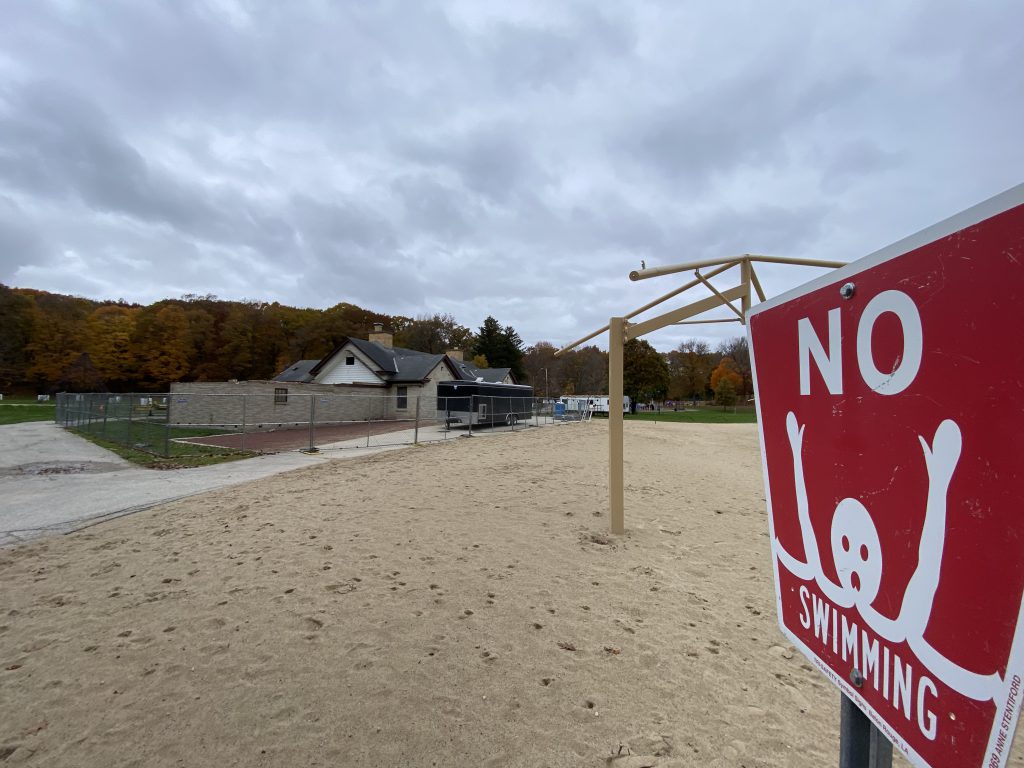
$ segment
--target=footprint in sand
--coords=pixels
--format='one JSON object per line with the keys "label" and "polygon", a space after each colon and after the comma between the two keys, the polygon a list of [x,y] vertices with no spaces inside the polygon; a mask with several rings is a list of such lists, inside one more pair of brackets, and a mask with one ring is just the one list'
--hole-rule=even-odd
{"label": "footprint in sand", "polygon": [[322,629],[324,625],[324,622],[314,617],[306,617],[302,619],[302,628],[308,631],[316,631]]}
{"label": "footprint in sand", "polygon": [[778,645],[771,645],[768,650],[772,654],[788,660],[793,658],[794,654],[792,650]]}
{"label": "footprint in sand", "polygon": [[356,588],[354,584],[346,582],[347,583],[339,583],[326,585],[324,589],[329,592],[337,594],[345,594],[353,592]]}

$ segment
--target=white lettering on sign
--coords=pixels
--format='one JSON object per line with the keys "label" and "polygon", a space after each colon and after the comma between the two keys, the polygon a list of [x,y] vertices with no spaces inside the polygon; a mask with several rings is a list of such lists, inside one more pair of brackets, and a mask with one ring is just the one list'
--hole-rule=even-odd
{"label": "white lettering on sign", "polygon": [[[871,389],[883,395],[893,395],[903,391],[912,383],[920,367],[923,348],[923,335],[920,317],[916,306],[907,294],[893,289],[878,294],[868,303],[859,321],[856,341],[858,364],[862,377]],[[900,321],[903,333],[903,353],[898,364],[890,374],[883,373],[875,367],[871,352],[872,329],[877,319],[885,312],[893,312]]]}
{"label": "white lettering on sign", "polygon": [[[905,390],[914,380],[920,368],[923,350],[923,332],[919,313],[912,299],[902,291],[888,290],[877,294],[866,306],[859,319],[856,338],[856,348],[858,367],[865,383],[874,391],[882,395],[895,395]],[[841,340],[841,320],[839,307],[828,311],[828,349],[823,345],[808,318],[800,318],[797,322],[800,395],[810,395],[810,366],[813,359],[829,393],[833,395],[843,395]],[[884,373],[875,366],[871,346],[874,326],[880,316],[888,312],[894,313],[900,322],[903,334],[903,349],[892,372]]]}
{"label": "white lettering on sign", "polygon": [[[801,560],[788,552],[777,538],[772,541],[773,550],[780,564],[801,580],[816,585],[826,599],[820,599],[805,586],[800,586],[801,625],[808,629],[813,623],[815,637],[836,654],[862,663],[864,677],[874,674],[874,687],[878,690],[878,645],[869,645],[867,635],[862,632],[858,649],[857,625],[840,618],[837,608],[856,608],[868,628],[882,640],[881,693],[910,720],[913,701],[911,668],[894,654],[891,665],[889,643],[896,645],[906,642],[919,661],[941,681],[964,696],[983,702],[998,699],[1004,681],[998,672],[987,674],[975,672],[942,655],[925,637],[940,576],[946,530],[946,496],[962,452],[962,437],[958,424],[948,419],[940,422],[931,440],[918,436],[928,478],[924,523],[918,546],[918,563],[904,593],[898,616],[893,620],[874,609],[885,564],[875,524],[865,505],[850,496],[841,500],[833,513],[831,527],[831,555],[839,583],[833,582],[822,566],[816,535],[812,526],[802,458],[802,449],[806,425],[800,425],[791,411],[785,420],[792,454],[797,508],[805,559]],[[936,690],[931,678],[920,677],[917,697],[919,730],[930,739],[934,739],[936,724],[922,705],[926,695]]]}
{"label": "white lettering on sign", "polygon": [[829,352],[824,349],[808,318],[801,318],[798,322],[798,335],[800,395],[810,395],[810,357],[813,357],[829,392],[834,395],[843,393],[842,381],[841,336],[840,312],[838,307],[828,312],[828,328]]}
{"label": "white lettering on sign", "polygon": [[897,712],[901,712],[907,721],[916,721],[919,731],[929,740],[936,740],[938,721],[929,699],[937,699],[938,693],[935,683],[926,673],[915,674],[914,667],[903,659],[882,640],[881,646],[884,663],[884,671],[880,680],[878,661],[880,642],[857,624],[840,615],[836,606],[814,594],[805,586],[800,586],[800,593],[802,605],[801,623],[810,623],[810,614],[807,608],[807,597],[811,600],[816,636],[827,650],[830,646],[836,652],[836,636],[843,635],[840,650],[842,660],[858,667],[860,658],[865,662],[861,671],[865,685],[870,685],[886,699]]}

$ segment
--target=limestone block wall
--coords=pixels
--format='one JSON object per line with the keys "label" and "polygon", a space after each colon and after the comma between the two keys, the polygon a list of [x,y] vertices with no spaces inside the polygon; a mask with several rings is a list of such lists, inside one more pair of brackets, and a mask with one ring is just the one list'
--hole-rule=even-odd
{"label": "limestone block wall", "polygon": [[238,429],[244,424],[247,430],[287,428],[308,424],[311,416],[317,423],[375,420],[394,418],[388,414],[395,398],[384,388],[375,388],[259,381],[238,382],[193,382],[172,384],[167,406],[169,423],[176,425],[223,425]]}

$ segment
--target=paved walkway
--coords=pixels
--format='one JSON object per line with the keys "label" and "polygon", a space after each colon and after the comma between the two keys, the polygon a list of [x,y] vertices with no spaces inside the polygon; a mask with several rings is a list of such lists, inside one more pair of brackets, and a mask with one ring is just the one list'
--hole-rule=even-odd
{"label": "paved walkway", "polygon": [[103,449],[47,421],[0,426],[0,547],[39,536],[68,532],[101,521],[202,492],[249,481],[327,461],[324,457],[293,452],[262,456],[240,461],[184,470],[149,470],[138,467]]}

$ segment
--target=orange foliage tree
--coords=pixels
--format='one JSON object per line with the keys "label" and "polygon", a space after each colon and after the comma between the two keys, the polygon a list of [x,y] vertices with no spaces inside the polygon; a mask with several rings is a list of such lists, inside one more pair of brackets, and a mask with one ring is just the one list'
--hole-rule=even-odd
{"label": "orange foliage tree", "polygon": [[712,373],[710,382],[713,390],[717,392],[723,379],[728,379],[736,391],[742,387],[743,382],[743,378],[732,358],[727,356],[722,358],[718,365]]}
{"label": "orange foliage tree", "polygon": [[132,339],[135,329],[137,309],[119,305],[100,306],[92,312],[87,319],[85,344],[89,359],[108,387],[118,388],[133,382],[137,377],[137,365],[131,349]]}

